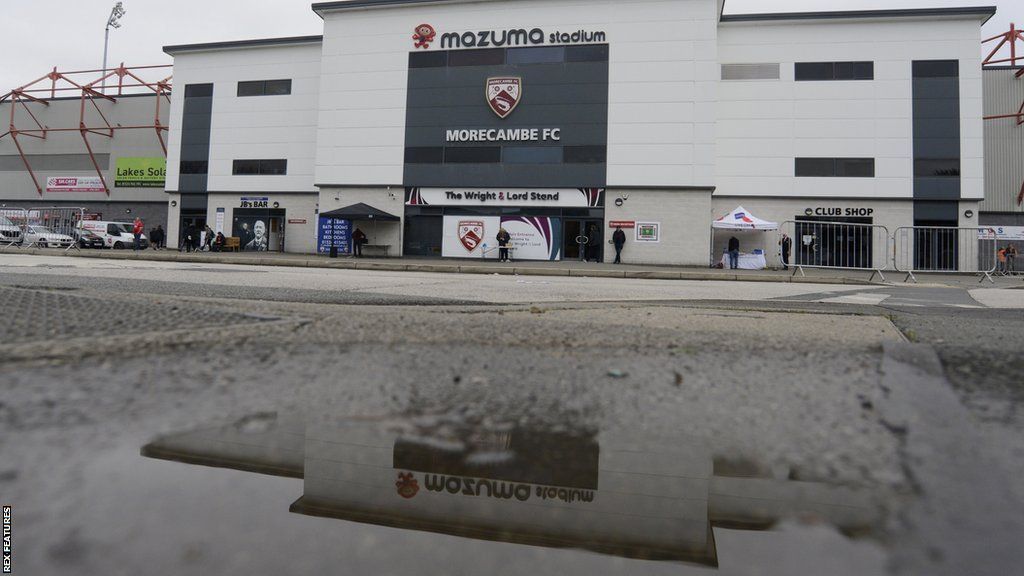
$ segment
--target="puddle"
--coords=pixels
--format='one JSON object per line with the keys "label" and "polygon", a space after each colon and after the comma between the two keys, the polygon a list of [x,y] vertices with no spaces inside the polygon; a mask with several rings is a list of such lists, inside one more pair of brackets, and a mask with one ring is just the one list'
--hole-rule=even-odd
{"label": "puddle", "polygon": [[[755,463],[718,457],[696,438],[648,438],[624,430],[528,429],[509,423],[485,421],[471,423],[446,415],[377,420],[358,420],[259,413],[232,422],[159,436],[141,448],[142,457],[119,459],[115,468],[132,469],[132,492],[142,491],[176,513],[161,520],[159,532],[188,528],[164,543],[181,551],[168,561],[192,562],[217,571],[249,570],[251,560],[236,556],[256,553],[245,547],[260,541],[258,558],[283,554],[316,571],[341,564],[361,567],[352,573],[438,573],[461,574],[542,572],[557,573],[702,574],[883,574],[886,559],[881,546],[869,538],[849,538],[842,534],[868,534],[882,519],[871,491],[778,477]],[[295,573],[294,566],[276,561],[251,564],[256,573],[272,573],[272,565]],[[147,534],[146,541],[163,540],[158,534]],[[220,555],[241,563],[224,565]]]}

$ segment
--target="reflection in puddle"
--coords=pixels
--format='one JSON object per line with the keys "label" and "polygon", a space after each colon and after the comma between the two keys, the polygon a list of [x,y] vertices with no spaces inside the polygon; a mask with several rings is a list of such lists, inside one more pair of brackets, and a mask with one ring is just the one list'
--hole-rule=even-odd
{"label": "reflection in puddle", "polygon": [[879,524],[879,509],[868,492],[820,483],[778,479],[762,473],[757,464],[716,457],[705,443],[692,439],[655,440],[631,435],[629,431],[537,430],[502,424],[470,424],[443,416],[384,421],[318,419],[262,413],[223,426],[164,436],[143,447],[142,455],[154,458],[303,479],[304,494],[289,507],[293,513],[471,538],[559,548],[578,548],[630,558],[684,561],[718,567],[714,528],[765,529],[786,518],[809,518],[832,524],[847,533],[864,532]]}

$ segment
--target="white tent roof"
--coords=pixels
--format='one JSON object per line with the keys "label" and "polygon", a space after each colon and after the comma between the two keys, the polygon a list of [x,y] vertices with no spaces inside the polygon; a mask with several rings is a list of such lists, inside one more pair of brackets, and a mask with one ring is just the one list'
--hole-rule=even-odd
{"label": "white tent roof", "polygon": [[777,223],[759,219],[741,206],[735,209],[728,214],[716,220],[711,224],[714,229],[743,230],[771,231],[779,228]]}

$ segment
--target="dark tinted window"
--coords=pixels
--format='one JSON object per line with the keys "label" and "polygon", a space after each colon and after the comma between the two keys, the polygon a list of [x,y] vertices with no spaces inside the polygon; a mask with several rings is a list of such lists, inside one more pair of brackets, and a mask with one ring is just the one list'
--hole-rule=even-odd
{"label": "dark tinted window", "polygon": [[875,173],[875,163],[874,159],[852,158],[836,158],[836,177],[874,177]]}
{"label": "dark tinted window", "polygon": [[503,147],[503,153],[502,160],[504,163],[517,164],[558,164],[563,162],[563,151],[561,147],[553,146],[542,147],[520,146]]}
{"label": "dark tinted window", "polygon": [[212,97],[213,91],[213,84],[192,84],[185,86],[185,98]]}
{"label": "dark tinted window", "polygon": [[913,77],[917,78],[936,77],[959,77],[959,62],[955,60],[937,60],[935,61],[917,61],[913,62]]}
{"label": "dark tinted window", "polygon": [[873,62],[867,61],[858,61],[856,62],[799,62],[795,64],[795,80],[800,81],[858,80],[872,80],[874,76],[874,69]]}
{"label": "dark tinted window", "polygon": [[609,47],[606,43],[599,45],[590,45],[570,46],[565,48],[565,62],[606,62],[609,58]]}
{"label": "dark tinted window", "polygon": [[405,150],[405,163],[410,164],[441,164],[444,160],[444,147],[407,147]]}
{"label": "dark tinted window", "polygon": [[960,159],[915,159],[914,166],[914,176],[926,178],[952,178],[961,176],[960,163]]}
{"label": "dark tinted window", "polygon": [[287,160],[279,159],[244,159],[244,160],[233,160],[233,175],[284,175],[287,171]]}
{"label": "dark tinted window", "polygon": [[286,95],[291,94],[291,86],[292,82],[289,78],[288,80],[268,80],[265,84],[265,95]]}
{"label": "dark tinted window", "polygon": [[265,175],[285,175],[287,172],[287,160],[283,159],[272,159],[268,160],[260,160],[260,174]]}
{"label": "dark tinted window", "polygon": [[449,52],[448,59],[449,66],[471,66],[500,65],[505,63],[505,49],[483,49],[481,50],[473,50],[453,51]]}
{"label": "dark tinted window", "polygon": [[250,81],[246,82],[239,82],[237,88],[237,96],[241,97],[248,96],[261,96],[264,92],[264,82],[260,81]]}
{"label": "dark tinted window", "polygon": [[513,64],[561,63],[565,61],[565,47],[533,47],[531,48],[509,48],[507,54],[507,64]]}
{"label": "dark tinted window", "polygon": [[426,68],[443,67],[447,66],[448,60],[448,52],[444,51],[436,52],[418,52],[410,53],[409,58],[409,68]]}
{"label": "dark tinted window", "polygon": [[446,148],[444,155],[445,163],[499,163],[501,160],[501,147],[467,147],[465,148]]}
{"label": "dark tinted window", "polygon": [[795,176],[800,177],[874,177],[875,160],[871,158],[796,158],[795,165]]}
{"label": "dark tinted window", "polygon": [[566,146],[564,150],[563,158],[565,163],[583,163],[590,164],[606,162],[606,146]]}
{"label": "dark tinted window", "polygon": [[179,172],[181,174],[208,174],[208,161],[180,161]]}
{"label": "dark tinted window", "polygon": [[244,81],[238,83],[237,92],[237,96],[241,97],[275,95],[286,95],[291,93],[291,79],[277,80]]}
{"label": "dark tinted window", "polygon": [[258,175],[260,172],[260,167],[259,160],[233,160],[233,175]]}

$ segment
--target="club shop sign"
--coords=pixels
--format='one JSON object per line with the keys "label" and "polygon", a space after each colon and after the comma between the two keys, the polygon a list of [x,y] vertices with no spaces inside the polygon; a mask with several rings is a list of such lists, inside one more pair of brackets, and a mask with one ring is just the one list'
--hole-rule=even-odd
{"label": "club shop sign", "polygon": [[[605,31],[590,31],[582,29],[573,31],[547,31],[541,28],[518,28],[514,29],[466,31],[440,33],[440,49],[504,47],[604,43],[608,40]],[[413,38],[415,48],[429,48],[437,33],[434,27],[429,25],[421,25],[416,28]]]}

